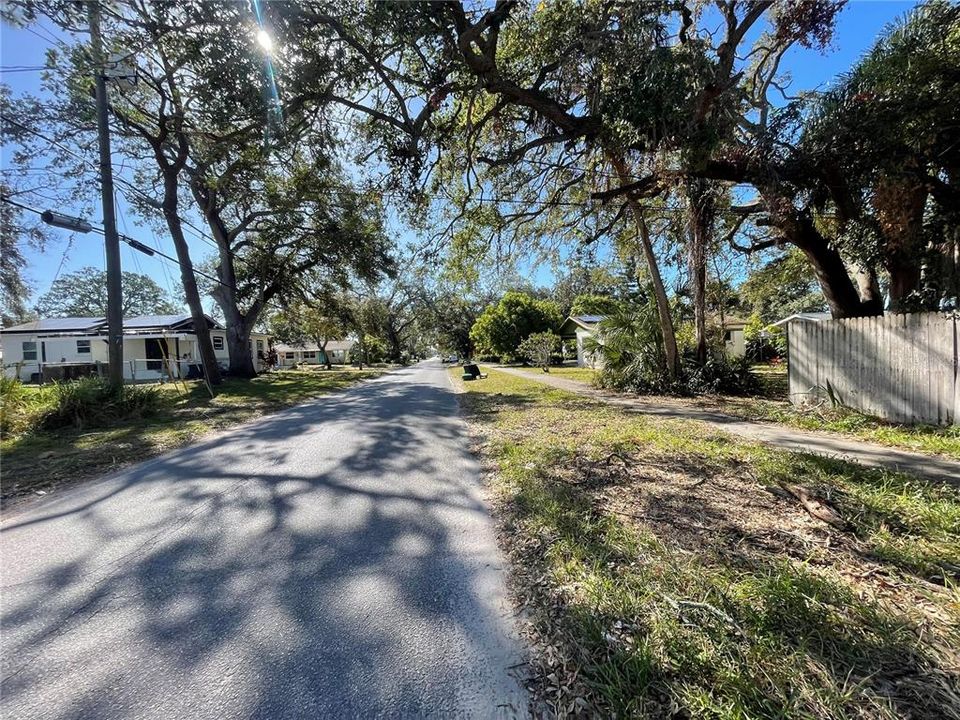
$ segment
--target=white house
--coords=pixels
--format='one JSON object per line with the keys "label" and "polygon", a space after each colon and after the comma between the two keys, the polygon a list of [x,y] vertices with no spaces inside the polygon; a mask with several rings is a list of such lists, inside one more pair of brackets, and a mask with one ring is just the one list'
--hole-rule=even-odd
{"label": "white house", "polygon": [[599,315],[569,316],[561,326],[558,333],[563,340],[576,339],[577,366],[596,368],[602,367],[603,362],[601,354],[584,349],[584,341],[588,338],[597,338],[598,324],[606,317]]}
{"label": "white house", "polygon": [[[576,339],[577,357],[577,365],[581,367],[601,368],[603,363],[602,354],[584,349],[584,341],[588,338],[599,339],[598,326],[605,316],[597,315],[569,316],[561,327],[558,334],[565,340]],[[734,318],[728,318],[723,324],[725,348],[727,353],[734,357],[743,357],[746,351],[744,333],[746,321]]]}
{"label": "white house", "polygon": [[[76,317],[43,319],[3,329],[0,344],[2,348],[4,373],[9,377],[18,377],[25,382],[47,379],[63,379],[98,373],[108,361],[107,330],[106,317]],[[201,363],[191,315],[161,315],[157,316],[140,316],[123,320],[124,378],[133,382],[162,380],[174,377],[200,377]],[[218,363],[225,368],[229,362],[225,329],[213,319],[206,317]],[[250,339],[256,370],[266,369],[262,356],[266,352],[269,338],[263,333],[254,333]]]}
{"label": "white house", "polygon": [[[296,345],[277,344],[273,347],[277,351],[279,367],[290,367],[294,365],[306,364],[325,365],[324,351],[315,342]],[[350,353],[355,343],[351,340],[332,340],[327,342],[325,350],[331,364],[347,364],[350,360]]]}

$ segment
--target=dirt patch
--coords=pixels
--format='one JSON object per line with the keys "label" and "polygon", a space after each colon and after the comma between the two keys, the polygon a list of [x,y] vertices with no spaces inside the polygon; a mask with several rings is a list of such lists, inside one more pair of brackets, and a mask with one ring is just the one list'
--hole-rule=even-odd
{"label": "dirt patch", "polygon": [[[705,467],[703,460],[646,458],[640,453],[615,453],[597,461],[578,455],[573,462],[550,473],[559,481],[580,485],[591,492],[597,512],[612,513],[684,554],[694,554],[706,565],[761,567],[784,558],[832,578],[841,577],[861,600],[874,600],[916,623],[917,633],[935,648],[944,668],[960,674],[960,606],[955,589],[956,572],[924,578],[873,558],[869,547],[851,530],[844,531],[812,516],[795,497],[778,485],[762,484],[748,468]],[[853,501],[826,488],[814,488],[814,494],[842,508],[841,514],[860,511]]]}

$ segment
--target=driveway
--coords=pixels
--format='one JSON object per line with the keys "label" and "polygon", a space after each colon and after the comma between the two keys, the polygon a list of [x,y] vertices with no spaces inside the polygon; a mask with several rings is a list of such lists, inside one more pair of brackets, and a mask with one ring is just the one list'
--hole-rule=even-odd
{"label": "driveway", "polygon": [[522,672],[523,656],[504,589],[503,570],[489,514],[480,494],[478,465],[468,453],[466,436],[444,368],[424,363],[274,415],[6,515],[2,527],[2,687],[0,713],[4,718],[141,718],[512,717],[525,715],[527,699],[515,673]]}

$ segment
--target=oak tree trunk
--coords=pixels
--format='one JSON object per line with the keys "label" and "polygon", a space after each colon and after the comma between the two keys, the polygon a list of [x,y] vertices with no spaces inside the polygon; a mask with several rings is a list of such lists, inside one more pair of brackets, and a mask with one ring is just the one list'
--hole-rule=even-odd
{"label": "oak tree trunk", "polygon": [[181,279],[187,304],[190,311],[200,356],[205,376],[211,385],[219,385],[222,380],[207,322],[202,306],[187,242],[184,236],[180,219],[177,212],[177,179],[175,174],[171,177],[166,172],[163,210],[168,229],[173,240],[181,272]]}
{"label": "oak tree trunk", "polygon": [[[627,202],[638,226],[639,235],[652,282],[664,346],[667,370],[671,378],[676,378],[680,372],[680,360],[673,320],[667,295],[642,209],[636,199],[628,196]],[[622,185],[630,184],[631,180],[625,163],[622,158],[607,154],[612,166],[617,173]]]}
{"label": "oak tree trunk", "polygon": [[695,337],[695,350],[697,363],[704,364],[707,359],[706,305],[706,283],[707,249],[713,229],[714,210],[709,181],[692,177],[687,184],[687,197],[689,236],[688,259],[691,297],[693,305]]}

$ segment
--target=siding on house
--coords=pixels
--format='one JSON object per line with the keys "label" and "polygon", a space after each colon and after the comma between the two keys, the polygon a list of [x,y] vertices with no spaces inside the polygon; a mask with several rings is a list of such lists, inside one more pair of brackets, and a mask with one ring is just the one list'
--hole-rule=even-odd
{"label": "siding on house", "polygon": [[746,321],[733,318],[729,318],[723,322],[722,328],[724,333],[724,350],[728,356],[736,358],[744,357],[746,355],[745,334]]}
{"label": "siding on house", "polygon": [[601,368],[603,364],[602,355],[598,352],[590,352],[584,348],[584,340],[597,337],[597,326],[604,316],[594,315],[572,316],[568,317],[558,331],[559,336],[566,340],[576,339],[577,365],[580,367]]}
{"label": "siding on house", "polygon": [[[71,364],[93,365],[108,363],[105,318],[54,318],[7,328],[0,340],[2,346],[4,373],[9,377],[18,376],[24,383],[37,379],[43,366],[65,366]],[[199,361],[196,335],[192,333],[192,319],[188,316],[146,316],[124,320],[124,378],[133,381],[147,381],[187,375],[191,364],[196,365]],[[260,372],[266,368],[257,351],[266,351],[269,338],[265,333],[251,334],[251,348],[256,369]],[[221,348],[214,350],[218,363],[225,367],[230,362],[224,330],[211,321],[213,336],[221,338]],[[161,342],[161,358],[147,358],[147,340]],[[36,359],[24,358],[23,343],[36,343]],[[90,352],[82,352],[87,346]]]}
{"label": "siding on house", "polygon": [[[306,343],[302,345],[291,345],[279,344],[274,347],[278,354],[279,367],[290,367],[296,364],[319,365],[326,364],[323,356],[323,352],[316,343]],[[350,352],[355,343],[351,340],[339,341],[332,340],[327,343],[325,352],[332,364],[347,364],[350,360]]]}

